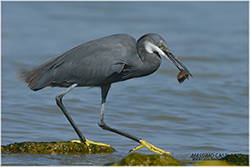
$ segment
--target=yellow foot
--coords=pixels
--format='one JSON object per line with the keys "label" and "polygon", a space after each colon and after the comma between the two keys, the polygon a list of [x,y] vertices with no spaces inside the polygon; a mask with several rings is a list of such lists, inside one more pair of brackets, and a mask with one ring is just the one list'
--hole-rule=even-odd
{"label": "yellow foot", "polygon": [[[85,143],[89,150],[90,153],[91,151],[90,144],[101,146],[112,147],[110,145],[102,143],[98,143],[91,141],[87,139],[86,138],[86,142]],[[70,142],[81,143],[83,142],[79,140],[73,140]]]}
{"label": "yellow foot", "polygon": [[149,149],[151,151],[158,154],[166,154],[171,155],[171,153],[169,152],[163,151],[165,150],[160,149],[149,143],[144,140],[140,140],[141,145],[129,151],[132,152],[133,152],[142,148],[145,147]]}

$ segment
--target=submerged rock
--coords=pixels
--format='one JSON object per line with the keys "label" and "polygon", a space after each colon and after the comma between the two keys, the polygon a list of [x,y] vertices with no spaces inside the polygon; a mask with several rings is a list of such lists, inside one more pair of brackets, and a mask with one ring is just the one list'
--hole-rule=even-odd
{"label": "submerged rock", "polygon": [[[182,162],[176,159],[169,155],[159,155],[155,154],[149,155],[137,153],[132,153],[118,162],[114,162],[106,164],[112,166],[182,166],[187,165],[210,166],[227,166],[231,165],[244,166],[249,166],[249,155],[243,154],[238,154],[228,155],[222,158],[215,160],[209,160],[197,161],[192,163]],[[3,146],[1,148],[2,153],[18,153],[41,154],[50,154],[55,155],[62,154],[66,155],[79,154],[90,154],[89,150],[85,144],[68,142],[22,142],[18,143],[15,143]],[[100,153],[111,153],[115,151],[115,149],[111,147],[92,144],[89,144],[93,154]]]}
{"label": "submerged rock", "polygon": [[191,166],[189,165],[196,166],[236,166],[234,165],[243,166],[249,166],[249,155],[237,154],[232,155],[228,155],[220,159],[216,160],[208,160],[195,162],[190,164],[190,163],[185,164],[185,163],[178,160],[168,155],[155,155],[157,154],[152,155],[148,155],[136,153],[132,153],[118,162],[114,162],[106,164],[106,166],[187,166],[185,165]]}
{"label": "submerged rock", "polygon": [[249,166],[249,155],[241,154],[235,154],[231,155],[228,155],[220,159],[223,160],[233,165],[242,166]]}
{"label": "submerged rock", "polygon": [[226,155],[225,157],[217,159],[206,160],[200,161],[196,163],[190,165],[201,166],[249,166],[249,155],[237,154],[232,154],[230,155]]}
{"label": "submerged rock", "polygon": [[232,165],[226,162],[227,161],[217,160],[212,160],[210,161],[202,161],[195,164],[195,166],[230,166]]}
{"label": "submerged rock", "polygon": [[124,158],[120,161],[116,163],[110,163],[105,165],[112,166],[181,166],[185,165],[185,164],[177,160],[171,156],[169,155],[148,155],[137,153],[133,153]]}
{"label": "submerged rock", "polygon": [[[69,142],[21,142],[19,143],[15,143],[4,146],[1,146],[1,152],[4,153],[21,153],[40,154],[51,154],[55,155],[60,154],[90,154],[89,150],[85,144]],[[93,144],[90,144],[91,152],[92,154],[99,153],[111,153],[115,151],[115,149],[110,146],[111,147],[105,146],[101,146]]]}

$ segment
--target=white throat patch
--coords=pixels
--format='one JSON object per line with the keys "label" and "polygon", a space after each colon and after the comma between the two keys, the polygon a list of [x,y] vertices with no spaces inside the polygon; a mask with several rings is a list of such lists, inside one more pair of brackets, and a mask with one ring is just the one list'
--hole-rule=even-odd
{"label": "white throat patch", "polygon": [[149,42],[145,42],[144,45],[145,43],[145,48],[148,53],[158,52],[160,55],[164,56],[165,54],[159,47]]}

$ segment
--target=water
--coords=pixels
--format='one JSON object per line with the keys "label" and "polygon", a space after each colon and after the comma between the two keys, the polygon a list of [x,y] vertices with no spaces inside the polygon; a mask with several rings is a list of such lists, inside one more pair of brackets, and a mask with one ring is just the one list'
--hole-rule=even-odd
{"label": "water", "polygon": [[[107,101],[105,112],[105,122],[111,126],[131,133],[167,151],[173,152],[178,159],[187,159],[193,153],[248,153],[249,128],[248,97],[248,2],[2,2],[2,98],[1,115],[2,119],[1,144],[4,145],[15,142],[32,141],[65,141],[78,138],[75,133],[55,103],[54,97],[61,92],[64,88],[47,88],[37,92],[30,91],[24,84],[14,77],[17,70],[31,67],[58,55],[84,42],[101,37],[117,33],[128,33],[137,39],[148,32],[156,32],[166,39],[172,52],[185,64],[192,73],[194,77],[180,85],[176,78],[178,71],[167,59],[163,58],[162,65],[156,73],[147,77],[135,79],[112,85]],[[109,143],[119,152],[109,155],[76,155],[72,156],[32,155],[2,155],[2,164],[9,165],[19,164],[24,165],[102,165],[110,161],[118,160],[127,155],[129,150],[139,145],[131,140],[101,129],[97,125],[101,101],[99,88],[76,88],[64,97],[65,104],[74,120],[87,138],[97,142]],[[148,149],[142,149],[137,152],[149,154]],[[78,160],[74,160],[76,156]]]}

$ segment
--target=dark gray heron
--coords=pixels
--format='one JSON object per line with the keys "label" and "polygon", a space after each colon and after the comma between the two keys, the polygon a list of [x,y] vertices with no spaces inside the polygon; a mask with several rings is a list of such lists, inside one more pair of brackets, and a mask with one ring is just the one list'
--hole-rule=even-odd
{"label": "dark gray heron", "polygon": [[121,135],[131,139],[141,144],[140,146],[131,150],[131,151],[135,151],[141,148],[146,147],[153,152],[160,154],[170,154],[170,153],[156,147],[140,138],[125,132],[118,130],[107,125],[104,121],[104,111],[106,98],[112,83],[127,80],[133,78],[146,76],[151,74],[157,70],[161,63],[161,56],[165,57],[178,68],[181,72],[185,71],[178,79],[180,83],[190,76],[192,76],[188,69],[180,62],[178,58],[173,55],[164,39],[157,34],[150,33],[143,36],[137,41],[129,35],[125,34],[116,34],[98,39],[82,44],[47,62],[30,70],[24,70],[19,73],[20,78],[25,81],[34,92],[49,86],[67,87],[68,88],[55,97],[56,102],[74,129],[80,139],[80,143],[85,143],[91,152],[89,145],[92,141],[86,139],[70,116],[62,102],[62,97],[75,87],[81,87],[85,86],[101,88],[101,98],[102,96],[100,116],[98,124],[101,128]]}

